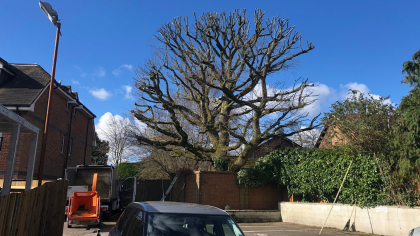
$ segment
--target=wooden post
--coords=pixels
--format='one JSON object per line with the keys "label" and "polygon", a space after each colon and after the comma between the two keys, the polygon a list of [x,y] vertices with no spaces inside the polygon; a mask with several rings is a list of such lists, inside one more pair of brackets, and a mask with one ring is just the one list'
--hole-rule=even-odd
{"label": "wooden post", "polygon": [[336,196],[332,206],[326,219],[321,229],[319,234],[321,234],[324,227],[332,210],[335,203],[337,199],[343,185],[349,171],[352,164],[353,160],[352,160],[343,179],[342,183]]}

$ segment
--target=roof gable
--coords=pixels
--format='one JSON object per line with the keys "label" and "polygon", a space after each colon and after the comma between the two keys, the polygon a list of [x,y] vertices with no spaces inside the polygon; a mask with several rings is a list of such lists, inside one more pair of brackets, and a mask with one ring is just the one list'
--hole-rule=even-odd
{"label": "roof gable", "polygon": [[43,68],[36,64],[8,64],[8,68],[15,74],[15,76],[11,76],[0,83],[0,103],[6,106],[13,106],[17,105],[24,106],[30,106],[49,82],[50,80],[50,76]]}

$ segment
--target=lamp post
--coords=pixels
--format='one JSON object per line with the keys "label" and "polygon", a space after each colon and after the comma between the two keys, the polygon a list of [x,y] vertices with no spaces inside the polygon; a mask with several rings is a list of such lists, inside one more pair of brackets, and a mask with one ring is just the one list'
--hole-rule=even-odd
{"label": "lamp post", "polygon": [[52,70],[49,88],[49,93],[48,97],[47,110],[46,114],[45,123],[42,146],[38,180],[38,186],[42,186],[44,163],[46,148],[47,140],[48,128],[50,112],[52,96],[54,82],[56,65],[58,48],[60,32],[61,24],[59,21],[57,12],[53,9],[49,3],[39,1],[40,7],[57,29],[55,45],[54,53]]}

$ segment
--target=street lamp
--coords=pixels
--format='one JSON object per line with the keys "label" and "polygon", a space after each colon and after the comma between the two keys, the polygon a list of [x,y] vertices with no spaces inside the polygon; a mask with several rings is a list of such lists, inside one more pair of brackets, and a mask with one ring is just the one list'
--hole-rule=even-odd
{"label": "street lamp", "polygon": [[50,4],[46,2],[43,2],[39,1],[39,4],[44,13],[45,13],[52,23],[56,26],[57,24],[58,19],[58,15],[56,11],[52,8]]}
{"label": "street lamp", "polygon": [[49,93],[48,98],[47,109],[44,128],[43,141],[41,155],[40,165],[39,169],[38,186],[42,185],[43,174],[45,154],[46,150],[47,139],[49,119],[51,104],[53,87],[54,83],[56,65],[59,40],[61,25],[59,21],[57,12],[53,9],[49,3],[39,1],[40,7],[57,29],[54,54],[53,60],[53,64],[50,82]]}

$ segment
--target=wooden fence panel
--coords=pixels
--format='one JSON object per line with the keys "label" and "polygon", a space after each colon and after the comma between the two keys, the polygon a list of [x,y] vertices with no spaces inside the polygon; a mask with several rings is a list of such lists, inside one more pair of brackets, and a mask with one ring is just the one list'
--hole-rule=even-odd
{"label": "wooden fence panel", "polygon": [[49,236],[62,235],[63,229],[63,222],[65,207],[68,182],[66,179],[54,182],[46,183],[40,187],[18,194],[13,194],[1,197],[0,200],[0,223],[0,235],[27,236]]}
{"label": "wooden fence panel", "polygon": [[[136,195],[135,202],[152,201],[160,201],[163,195],[168,188],[171,182],[170,180],[138,180],[137,182],[136,191]],[[169,201],[170,197],[169,195],[166,199],[166,201]]]}
{"label": "wooden fence panel", "polygon": [[[53,186],[49,185],[50,188],[55,187],[56,190],[52,191],[50,189],[51,194],[48,195],[50,205],[48,206],[47,215],[49,216],[49,220],[45,222],[45,226],[44,235],[54,235],[61,236],[61,233],[56,232],[62,232],[63,228],[63,221],[65,208],[59,206],[65,206],[66,202],[67,190],[67,185],[65,181],[57,183],[57,186]],[[60,220],[54,220],[58,218]]]}
{"label": "wooden fence panel", "polygon": [[3,214],[0,214],[0,235],[5,235],[5,231],[7,215],[6,214],[8,207],[7,208],[11,195],[6,195],[8,196],[1,197],[0,204],[0,212]]}
{"label": "wooden fence panel", "polygon": [[1,215],[3,217],[0,222],[3,222],[2,227],[0,231],[0,235],[9,235],[13,223],[13,216],[15,212],[16,208],[16,206],[18,203],[19,195],[17,194],[9,194],[11,195],[4,196],[5,199],[1,201],[2,205],[1,210],[2,210]]}
{"label": "wooden fence panel", "polygon": [[[28,212],[29,204],[29,202],[22,199],[28,199],[28,195],[34,194],[33,193],[33,191],[25,191],[27,192],[22,192],[20,195],[21,200],[19,201],[18,210],[16,216],[17,219],[19,219],[25,216],[30,220],[30,218],[28,218],[33,216],[27,216]],[[29,223],[30,222],[22,221],[16,221],[13,232],[14,235],[19,235],[19,233],[22,234],[22,232],[25,232],[26,228]],[[28,235],[30,234],[25,234]]]}
{"label": "wooden fence panel", "polygon": [[24,225],[24,228],[19,228],[15,231],[21,231],[16,235],[30,235],[31,233],[31,228],[32,222],[34,217],[39,217],[39,215],[34,215],[33,213],[33,209],[35,206],[36,201],[36,197],[38,193],[38,188],[36,188],[32,190],[27,192],[27,194],[25,194],[25,199],[23,200],[23,204],[25,208],[26,209],[20,209],[20,210],[25,212],[20,216],[21,218],[19,219],[22,219],[26,217],[26,220],[24,222],[23,220],[19,221],[20,223]]}

